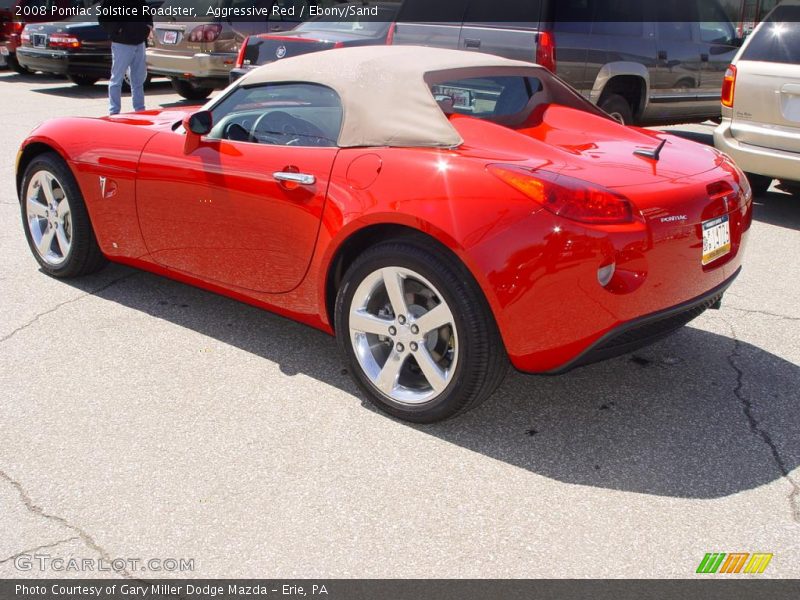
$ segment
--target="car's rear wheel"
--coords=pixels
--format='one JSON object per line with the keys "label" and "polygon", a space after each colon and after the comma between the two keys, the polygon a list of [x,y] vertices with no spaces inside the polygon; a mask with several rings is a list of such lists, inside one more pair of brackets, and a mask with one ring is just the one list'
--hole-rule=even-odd
{"label": "car's rear wheel", "polygon": [[73,83],[77,85],[82,87],[86,87],[93,86],[99,79],[98,77],[94,77],[90,76],[73,74],[74,75],[68,75],[68,79]]}
{"label": "car's rear wheel", "polygon": [[32,72],[25,67],[20,64],[15,54],[9,54],[7,57],[7,63],[9,67],[14,71],[19,74],[28,74]]}
{"label": "car's rear wheel", "polygon": [[172,77],[171,82],[172,86],[176,93],[188,100],[201,100],[206,98],[213,92],[213,87],[197,85],[189,81]]}
{"label": "car's rear wheel", "polygon": [[347,270],[338,293],[335,314],[337,339],[354,379],[372,403],[385,412],[412,422],[429,423],[453,417],[479,405],[497,388],[506,372],[507,360],[500,336],[490,310],[478,287],[456,260],[425,243],[395,241],[379,244],[361,254]]}
{"label": "car's rear wheel", "polygon": [[773,179],[769,177],[751,173],[746,173],[749,182],[754,195],[757,196],[766,193],[773,181]]}
{"label": "car's rear wheel", "polygon": [[633,122],[633,112],[631,107],[627,100],[622,96],[617,94],[609,94],[599,101],[598,106],[616,120],[625,125],[631,125]]}
{"label": "car's rear wheel", "polygon": [[25,171],[20,201],[22,218],[27,240],[34,256],[44,270],[51,275],[62,278],[74,277],[89,274],[102,268],[107,262],[97,243],[81,192],[71,171],[60,157],[52,153],[45,153],[32,160]]}

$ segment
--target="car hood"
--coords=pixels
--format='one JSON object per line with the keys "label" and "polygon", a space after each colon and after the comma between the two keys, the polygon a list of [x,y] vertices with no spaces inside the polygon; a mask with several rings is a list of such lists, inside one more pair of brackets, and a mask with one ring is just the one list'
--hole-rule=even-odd
{"label": "car hood", "polygon": [[[624,126],[610,119],[558,105],[549,105],[540,112],[540,120],[533,126],[516,130],[478,119],[454,115],[451,122],[465,141],[464,149],[469,152],[482,154],[486,159],[497,155],[498,160],[522,162],[534,168],[543,168],[594,182],[609,188],[632,186],[677,179],[702,173],[718,167],[721,160],[720,154],[712,148],[665,133]],[[658,160],[634,154],[636,150],[653,151],[666,139]]]}

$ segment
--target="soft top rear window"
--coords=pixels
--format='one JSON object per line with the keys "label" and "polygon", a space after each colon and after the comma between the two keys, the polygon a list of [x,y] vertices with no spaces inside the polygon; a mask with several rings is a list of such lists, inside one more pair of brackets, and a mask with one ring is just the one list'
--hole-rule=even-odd
{"label": "soft top rear window", "polygon": [[545,70],[520,68],[493,69],[475,68],[456,70],[444,73],[432,73],[425,76],[432,94],[445,114],[461,114],[491,121],[514,128],[530,125],[529,119],[539,105],[557,104],[581,110],[602,116],[608,116]]}
{"label": "soft top rear window", "polygon": [[777,63],[800,64],[800,5],[787,5],[778,7],[747,43],[740,60],[773,62]]}

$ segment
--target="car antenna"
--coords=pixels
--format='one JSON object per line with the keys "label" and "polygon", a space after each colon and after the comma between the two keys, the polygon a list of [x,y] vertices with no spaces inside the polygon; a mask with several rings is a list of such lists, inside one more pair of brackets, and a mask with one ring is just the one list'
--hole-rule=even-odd
{"label": "car antenna", "polygon": [[654,150],[640,149],[635,150],[633,154],[658,161],[659,160],[661,151],[665,145],[667,141],[666,139],[663,139],[661,143]]}

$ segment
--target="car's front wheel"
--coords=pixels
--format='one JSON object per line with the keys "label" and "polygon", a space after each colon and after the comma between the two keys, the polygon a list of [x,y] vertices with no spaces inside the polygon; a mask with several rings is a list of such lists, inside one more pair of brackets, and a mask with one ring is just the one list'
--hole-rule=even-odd
{"label": "car's front wheel", "polygon": [[213,87],[197,85],[189,81],[172,77],[171,82],[172,86],[176,93],[188,100],[201,100],[206,98],[213,92]]}
{"label": "car's front wheel", "polygon": [[412,422],[427,423],[443,420],[465,412],[483,402],[499,385],[507,369],[507,358],[492,314],[477,284],[456,260],[431,244],[403,241],[382,243],[367,250],[348,268],[338,292],[335,315],[337,339],[355,380],[373,404],[385,412]]}
{"label": "car's front wheel", "polygon": [[57,154],[46,153],[34,158],[25,170],[20,201],[23,224],[27,240],[34,256],[45,272],[60,278],[75,277],[92,273],[103,267],[107,263],[97,243],[83,198],[77,183],[68,166]]}

